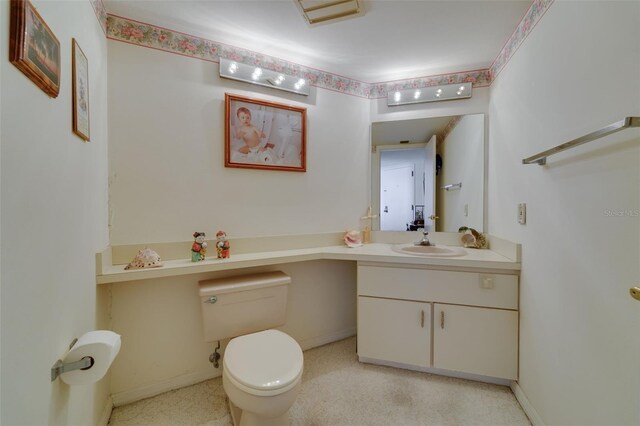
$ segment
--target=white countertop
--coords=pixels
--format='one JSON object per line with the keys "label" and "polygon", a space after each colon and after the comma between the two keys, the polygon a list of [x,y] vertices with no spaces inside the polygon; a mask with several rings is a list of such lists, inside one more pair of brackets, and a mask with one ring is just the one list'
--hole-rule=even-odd
{"label": "white countertop", "polygon": [[439,268],[445,267],[456,268],[483,269],[511,271],[520,271],[520,263],[490,250],[466,249],[467,255],[460,257],[426,257],[399,253],[392,250],[392,244],[373,243],[354,248],[343,246],[332,246],[260,252],[236,254],[227,259],[208,258],[204,261],[194,262],[187,258],[163,261],[163,267],[129,270],[124,270],[125,265],[103,265],[97,274],[97,284],[112,283],[218,271],[286,263],[317,260],[338,260],[403,264]]}

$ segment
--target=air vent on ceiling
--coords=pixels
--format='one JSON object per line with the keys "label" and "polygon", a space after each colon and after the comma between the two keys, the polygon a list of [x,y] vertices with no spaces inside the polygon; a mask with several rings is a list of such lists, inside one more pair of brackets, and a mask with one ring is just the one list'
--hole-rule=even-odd
{"label": "air vent on ceiling", "polygon": [[298,5],[304,17],[309,24],[316,24],[356,15],[362,15],[359,0],[294,0]]}

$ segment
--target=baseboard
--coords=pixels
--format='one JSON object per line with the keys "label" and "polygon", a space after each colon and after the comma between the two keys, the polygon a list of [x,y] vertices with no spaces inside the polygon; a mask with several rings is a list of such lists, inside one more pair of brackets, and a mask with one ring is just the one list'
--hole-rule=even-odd
{"label": "baseboard", "polygon": [[493,384],[505,386],[510,386],[511,380],[469,373],[460,372],[430,367],[422,367],[390,361],[382,360],[359,356],[359,361],[365,363],[404,369],[434,374],[444,376],[457,378]]}
{"label": "baseboard", "polygon": [[192,373],[167,379],[160,382],[134,389],[113,394],[112,395],[113,406],[117,407],[173,390],[199,383],[222,375],[222,368],[216,369],[212,367],[212,371]]}
{"label": "baseboard", "polygon": [[331,343],[351,337],[356,335],[357,327],[352,327],[323,335],[311,338],[298,341],[303,351]]}
{"label": "baseboard", "polygon": [[[220,376],[222,373],[222,369],[212,369],[211,371],[194,373],[175,377],[156,383],[130,390],[112,394],[111,398],[112,402],[111,406],[117,407],[157,395],[166,392],[188,386]],[[300,346],[304,350],[310,349],[350,337],[356,335],[356,327],[351,327],[346,329],[315,337],[299,341]],[[111,408],[109,408],[109,416]],[[109,417],[107,415],[107,422]]]}
{"label": "baseboard", "polygon": [[517,382],[513,381],[510,386],[516,398],[520,404],[523,410],[528,417],[531,422],[533,426],[545,426],[541,418],[533,406],[529,401],[527,397]]}
{"label": "baseboard", "polygon": [[108,426],[108,425],[111,415],[113,407],[113,402],[111,397],[108,397],[105,403],[105,406],[103,410],[99,420],[97,426]]}

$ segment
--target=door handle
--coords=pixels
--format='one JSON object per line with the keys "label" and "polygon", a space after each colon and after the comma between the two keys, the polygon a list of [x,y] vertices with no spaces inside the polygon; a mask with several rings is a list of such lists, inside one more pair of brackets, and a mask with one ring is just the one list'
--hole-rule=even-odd
{"label": "door handle", "polygon": [[384,208],[384,212],[387,213],[388,213],[388,206],[385,206]]}
{"label": "door handle", "polygon": [[445,316],[445,312],[443,311],[441,311],[440,320],[441,329],[444,329]]}
{"label": "door handle", "polygon": [[424,328],[425,314],[424,310],[421,310],[421,328]]}

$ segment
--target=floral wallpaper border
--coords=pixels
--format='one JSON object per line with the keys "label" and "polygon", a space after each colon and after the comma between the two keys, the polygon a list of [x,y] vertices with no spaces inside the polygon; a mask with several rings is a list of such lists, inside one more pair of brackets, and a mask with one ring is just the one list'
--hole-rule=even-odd
{"label": "floral wallpaper border", "polygon": [[97,18],[102,28],[104,33],[107,34],[107,15],[106,10],[102,1],[103,0],[89,0],[93,8]]}
{"label": "floral wallpaper border", "polygon": [[458,124],[461,120],[463,116],[459,115],[454,117],[448,122],[441,135],[439,135],[438,143],[442,143]]}
{"label": "floral wallpaper border", "polygon": [[220,58],[228,59],[299,77],[305,78],[311,85],[361,97],[369,98],[371,93],[371,85],[357,80],[304,66],[259,53],[176,31],[129,19],[109,14],[107,18],[107,38],[112,39],[212,62],[219,62]]}
{"label": "floral wallpaper border", "polygon": [[514,32],[508,40],[494,61],[490,68],[490,75],[489,77],[491,81],[495,80],[500,72],[504,67],[522,43],[531,32],[535,26],[555,0],[535,0],[527,11]]}
{"label": "floral wallpaper border", "polygon": [[535,0],[493,63],[490,68],[385,82],[368,83],[287,61],[274,57],[146,23],[110,14],[106,14],[101,0],[90,0],[100,21],[105,17],[106,33],[108,39],[115,40],[217,63],[224,58],[307,79],[310,85],[342,93],[370,99],[386,98],[389,91],[467,82],[472,82],[474,87],[485,87],[489,86],[550,6],[554,0]]}

